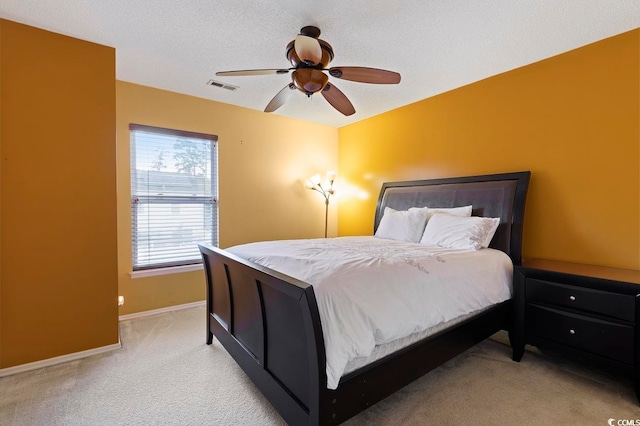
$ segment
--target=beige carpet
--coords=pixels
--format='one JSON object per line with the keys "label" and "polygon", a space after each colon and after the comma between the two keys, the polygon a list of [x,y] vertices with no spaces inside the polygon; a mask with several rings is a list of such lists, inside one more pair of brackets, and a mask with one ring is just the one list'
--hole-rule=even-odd
{"label": "beige carpet", "polygon": [[[124,322],[120,324],[123,349],[109,353],[0,379],[0,425],[281,425],[283,421],[216,340],[210,347],[205,344],[204,306]],[[640,407],[636,401],[631,378],[614,375],[584,364],[573,363],[554,354],[527,351],[521,364],[510,361],[510,348],[503,343],[504,335],[500,334],[466,352],[345,423],[349,425],[591,425],[606,426],[608,419],[640,419]]]}

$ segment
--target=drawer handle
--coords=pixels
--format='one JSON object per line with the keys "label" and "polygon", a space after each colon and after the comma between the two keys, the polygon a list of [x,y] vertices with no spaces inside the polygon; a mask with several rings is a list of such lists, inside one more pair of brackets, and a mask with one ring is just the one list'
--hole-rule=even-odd
{"label": "drawer handle", "polygon": [[576,299],[576,297],[572,295],[570,295],[569,298],[571,301],[575,301]]}
{"label": "drawer handle", "polygon": [[569,333],[572,335],[575,335],[576,333],[574,329],[569,329]]}

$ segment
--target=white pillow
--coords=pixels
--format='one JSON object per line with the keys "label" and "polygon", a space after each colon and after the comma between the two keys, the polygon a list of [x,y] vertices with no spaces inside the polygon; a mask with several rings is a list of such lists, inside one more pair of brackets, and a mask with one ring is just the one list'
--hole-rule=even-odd
{"label": "white pillow", "polygon": [[446,214],[435,214],[428,222],[423,235],[420,241],[421,244],[430,245],[434,245],[447,248],[476,250],[488,247],[500,223],[500,218],[468,217],[463,217]]}
{"label": "white pillow", "polygon": [[450,208],[429,208],[428,216],[427,217],[427,221],[436,214],[440,213],[444,213],[452,215],[466,217],[470,217],[472,213],[472,204],[467,206]]}
{"label": "white pillow", "polygon": [[419,242],[424,231],[428,212],[428,208],[412,208],[406,211],[398,211],[389,207],[385,207],[383,216],[375,233],[375,237],[415,243]]}

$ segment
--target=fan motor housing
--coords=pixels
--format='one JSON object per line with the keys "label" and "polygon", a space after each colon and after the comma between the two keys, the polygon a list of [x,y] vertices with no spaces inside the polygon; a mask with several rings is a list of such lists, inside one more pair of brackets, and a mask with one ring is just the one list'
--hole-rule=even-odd
{"label": "fan motor housing", "polygon": [[311,96],[312,94],[323,90],[328,82],[328,76],[320,70],[312,68],[301,68],[296,70],[292,74],[292,78],[293,82],[297,88],[308,96]]}

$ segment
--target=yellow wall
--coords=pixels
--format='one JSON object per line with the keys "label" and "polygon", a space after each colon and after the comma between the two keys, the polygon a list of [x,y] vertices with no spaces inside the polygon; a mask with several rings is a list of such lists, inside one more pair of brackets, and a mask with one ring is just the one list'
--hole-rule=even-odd
{"label": "yellow wall", "polygon": [[129,159],[129,123],[133,123],[212,134],[219,136],[220,247],[259,240],[321,237],[325,210],[320,195],[303,188],[303,181],[312,174],[338,168],[342,192],[339,218],[335,202],[330,208],[329,235],[371,234],[376,199],[383,181],[527,170],[533,171],[525,224],[525,257],[540,257],[636,268],[640,265],[640,29],[338,129],[115,80],[113,49],[0,20],[0,279],[0,368],[117,342],[117,293],[127,297],[120,315],[202,300],[204,296],[204,274],[195,272],[131,279]]}
{"label": "yellow wall", "polygon": [[[315,238],[324,235],[324,202],[321,195],[304,188],[304,181],[311,175],[337,169],[338,159],[338,129],[203,99],[119,81],[115,84],[117,90],[118,190],[118,262],[119,294],[125,296],[125,305],[119,309],[121,315],[203,300],[205,296],[203,271],[131,279],[130,183],[129,124],[134,123],[218,135],[219,179],[219,211],[220,247],[255,241],[274,239]],[[332,204],[329,219],[329,235],[337,235],[337,208]]]}
{"label": "yellow wall", "polygon": [[7,367],[118,343],[117,283],[115,131],[115,50],[0,19],[0,174],[1,213],[0,218],[0,368]]}
{"label": "yellow wall", "polygon": [[339,230],[340,235],[371,234],[376,200],[382,182],[387,181],[531,170],[532,176],[526,210],[523,253],[525,258],[538,257],[638,269],[640,265],[640,216],[639,201],[640,179],[640,95],[639,91],[640,29],[630,32],[418,102],[342,128],[339,132],[339,166],[342,178],[355,188],[370,194],[367,200],[353,196],[340,201]]}

